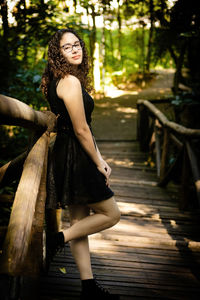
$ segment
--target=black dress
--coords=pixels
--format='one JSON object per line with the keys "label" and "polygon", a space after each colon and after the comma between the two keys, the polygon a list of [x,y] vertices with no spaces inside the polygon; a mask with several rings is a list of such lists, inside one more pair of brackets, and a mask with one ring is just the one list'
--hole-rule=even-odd
{"label": "black dress", "polygon": [[[65,105],[62,99],[58,98],[56,91],[57,82],[53,80],[49,87],[48,99],[52,112],[58,116],[57,123],[57,135],[53,147],[50,147],[48,159],[47,186],[47,197],[46,208],[56,208],[60,207],[64,208],[66,205],[75,204],[80,204],[84,205],[97,202],[108,199],[113,196],[113,192],[106,184],[104,175],[99,171],[94,163],[82,147],[74,133],[71,120]],[[91,115],[94,108],[94,102],[91,96],[82,87],[82,91],[85,113],[87,122],[90,128],[91,119]]]}

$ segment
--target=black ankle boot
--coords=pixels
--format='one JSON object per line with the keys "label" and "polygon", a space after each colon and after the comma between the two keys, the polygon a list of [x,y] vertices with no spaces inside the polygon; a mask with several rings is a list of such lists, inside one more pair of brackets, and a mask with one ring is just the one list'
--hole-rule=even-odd
{"label": "black ankle boot", "polygon": [[97,279],[90,279],[86,280],[82,280],[82,288],[81,295],[80,299],[83,300],[108,300],[118,300],[120,299],[119,295],[114,294],[110,294],[108,290],[104,289],[96,280]]}
{"label": "black ankle boot", "polygon": [[46,234],[46,255],[47,263],[52,261],[57,252],[63,249],[65,245],[64,236],[63,232],[54,233],[50,233],[50,232]]}

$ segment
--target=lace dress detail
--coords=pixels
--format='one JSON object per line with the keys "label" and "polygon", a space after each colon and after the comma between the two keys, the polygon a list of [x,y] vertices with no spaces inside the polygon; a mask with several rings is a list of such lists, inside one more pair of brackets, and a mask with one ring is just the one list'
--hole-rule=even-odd
{"label": "lace dress detail", "polygon": [[[63,101],[56,95],[56,81],[52,81],[49,88],[49,98],[48,100],[52,111],[58,116],[57,127],[57,135],[54,143],[49,147],[47,180],[47,200],[46,204],[47,208],[56,208],[60,207],[64,208],[66,205],[75,204],[80,204],[85,205],[88,203],[93,203],[108,199],[113,196],[113,192],[110,188],[106,186],[104,175],[98,171],[97,167],[84,150],[76,137],[74,133],[72,124],[68,113]],[[82,87],[82,91],[85,113],[87,122],[91,130],[91,115],[94,108],[94,102],[91,96]]]}

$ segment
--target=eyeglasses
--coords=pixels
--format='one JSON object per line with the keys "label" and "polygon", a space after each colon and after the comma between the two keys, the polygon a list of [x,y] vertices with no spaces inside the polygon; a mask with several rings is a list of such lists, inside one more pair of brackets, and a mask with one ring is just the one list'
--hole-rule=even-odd
{"label": "eyeglasses", "polygon": [[76,43],[72,45],[70,44],[66,44],[60,47],[67,53],[71,53],[73,50],[73,48],[76,48],[76,50],[81,50],[82,48],[81,42],[80,41],[76,41],[78,42],[74,42]]}

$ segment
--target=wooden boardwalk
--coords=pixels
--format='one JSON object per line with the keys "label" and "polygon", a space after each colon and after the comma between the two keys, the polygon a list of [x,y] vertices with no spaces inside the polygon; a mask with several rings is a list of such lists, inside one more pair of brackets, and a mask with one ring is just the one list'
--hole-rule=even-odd
{"label": "wooden boardwalk", "polygon": [[[121,299],[195,299],[200,299],[200,212],[180,212],[178,208],[178,200],[176,190],[172,187],[165,189],[156,186],[157,182],[155,170],[145,164],[146,158],[139,150],[137,142],[99,142],[98,144],[103,154],[113,168],[111,184],[122,214],[121,221],[112,228],[90,236],[90,244],[93,269],[99,282],[112,291],[121,295]],[[68,247],[66,245],[66,253],[58,254],[53,262],[48,276],[40,278],[40,300],[79,299],[80,287],[79,275]],[[63,217],[63,227],[67,227],[67,210]]]}

